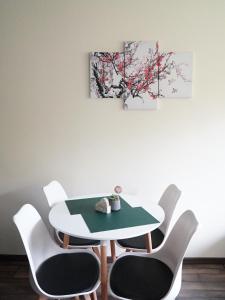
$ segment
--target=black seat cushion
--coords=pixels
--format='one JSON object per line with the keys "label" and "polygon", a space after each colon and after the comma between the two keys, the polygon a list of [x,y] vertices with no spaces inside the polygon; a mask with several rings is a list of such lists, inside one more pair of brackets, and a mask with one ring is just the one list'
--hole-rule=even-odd
{"label": "black seat cushion", "polygon": [[51,257],[41,264],[36,273],[37,280],[41,288],[47,293],[54,296],[74,294],[78,294],[82,292],[88,292],[93,288],[97,281],[99,277],[99,266],[97,261],[94,256],[88,253],[71,253],[66,254],[61,254]]}
{"label": "black seat cushion", "polygon": [[[141,235],[133,238],[123,239],[117,241],[119,244],[120,245],[125,248],[142,249],[146,249],[146,244],[145,235]],[[160,229],[157,229],[151,232],[152,246],[153,249],[158,247],[163,242],[164,236],[164,235]]]}
{"label": "black seat cushion", "polygon": [[167,265],[156,259],[145,257],[136,256],[128,255],[123,257],[116,262],[112,270],[110,278],[110,285],[113,292],[118,296],[130,299],[141,300],[158,300],[162,298],[166,295],[170,288],[173,278],[173,274]]}
{"label": "black seat cushion", "polygon": [[[92,245],[96,246],[100,245],[100,241],[98,240],[94,240],[86,239],[70,236],[69,241],[69,245],[74,246],[88,246]],[[60,236],[61,241],[63,241],[64,235],[64,233],[60,232],[58,232],[59,238]]]}

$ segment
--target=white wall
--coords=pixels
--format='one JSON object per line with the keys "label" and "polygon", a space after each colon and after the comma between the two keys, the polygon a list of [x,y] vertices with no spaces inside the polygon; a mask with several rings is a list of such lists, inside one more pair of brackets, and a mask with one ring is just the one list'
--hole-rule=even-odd
{"label": "white wall", "polygon": [[[23,253],[22,245],[16,229],[12,222],[12,216],[24,202],[32,202],[47,219],[48,209],[41,187],[54,178],[62,182],[69,194],[95,193],[105,191],[111,191],[115,184],[121,184],[126,192],[137,193],[147,201],[157,201],[163,191],[169,183],[176,183],[183,192],[177,211],[177,215],[189,207],[195,211],[201,225],[191,244],[188,252],[188,256],[205,256],[220,257],[225,256],[225,198],[224,191],[225,169],[225,84],[224,80],[225,60],[225,0],[193,0],[141,0],[137,1],[125,0],[104,1],[72,0],[0,0],[0,210],[0,253],[13,254]],[[159,111],[123,111],[121,100],[93,100],[89,98],[88,52],[98,50],[112,51],[121,49],[124,40],[159,40],[162,48],[177,51],[193,51],[194,58],[193,98],[189,100],[164,100]]]}

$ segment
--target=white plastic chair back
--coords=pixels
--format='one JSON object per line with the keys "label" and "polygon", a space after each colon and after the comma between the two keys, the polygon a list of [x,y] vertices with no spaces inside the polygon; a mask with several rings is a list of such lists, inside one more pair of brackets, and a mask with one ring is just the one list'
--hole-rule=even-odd
{"label": "white plastic chair back", "polygon": [[167,232],[172,218],[173,213],[175,209],[177,203],[181,195],[181,191],[179,190],[175,184],[170,184],[164,192],[160,199],[159,204],[163,209],[165,214],[165,218],[163,223],[162,224],[159,228],[164,234],[165,236]]}
{"label": "white plastic chair back", "polygon": [[193,212],[188,210],[181,215],[171,231],[163,247],[160,249],[159,254],[163,261],[168,264],[172,271],[176,273],[182,262],[187,248],[190,241],[198,226],[198,222]]}
{"label": "white plastic chair back", "polygon": [[162,299],[167,300],[175,299],[179,293],[181,287],[182,279],[182,265],[184,256],[190,241],[198,226],[198,222],[193,212],[189,210],[183,213],[178,220],[174,226],[169,236],[164,245],[156,255],[156,257],[160,259],[170,267],[174,274],[173,284],[172,282],[171,288],[166,297]]}
{"label": "white plastic chair back", "polygon": [[59,252],[58,247],[52,239],[49,233],[38,212],[33,206],[29,204],[25,204],[17,213],[13,218],[14,222],[18,229],[24,245],[29,261],[31,270],[33,275],[34,275],[37,269],[42,262],[51,256],[55,253]]}
{"label": "white plastic chair back", "polygon": [[60,202],[64,201],[68,199],[68,197],[64,189],[61,184],[57,181],[53,181],[51,182],[43,188],[43,190],[46,196],[49,206],[51,207],[57,203]]}

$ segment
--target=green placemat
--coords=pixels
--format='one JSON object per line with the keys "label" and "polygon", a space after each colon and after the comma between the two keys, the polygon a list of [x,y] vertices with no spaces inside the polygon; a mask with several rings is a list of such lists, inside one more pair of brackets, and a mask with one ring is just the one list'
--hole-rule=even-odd
{"label": "green placemat", "polygon": [[100,212],[89,212],[82,214],[82,218],[83,217],[91,233],[102,231],[112,230],[117,229],[126,228],[157,223],[160,222],[156,219],[144,209],[141,207],[136,207],[132,208],[128,208],[122,209],[116,212],[113,212],[109,214],[104,214]]}
{"label": "green placemat", "polygon": [[132,208],[125,200],[120,197],[121,201],[121,209],[116,212],[111,212],[110,214],[106,214],[99,212],[95,211],[95,204],[104,197],[97,197],[93,198],[79,199],[73,200],[69,200],[65,201],[69,211],[71,215],[77,214],[81,214],[89,229],[91,233],[97,232],[117,229],[126,228],[157,223],[160,222],[156,219],[144,209],[141,207],[136,207]]}
{"label": "green placemat", "polygon": [[[98,201],[104,197],[110,197],[108,196],[101,196],[103,197],[87,198],[82,199],[66,200],[65,202],[71,215],[77,214],[81,214],[89,212],[96,212],[95,209],[95,205]],[[120,197],[121,203],[121,209],[130,208],[132,207],[125,201],[125,200]]]}

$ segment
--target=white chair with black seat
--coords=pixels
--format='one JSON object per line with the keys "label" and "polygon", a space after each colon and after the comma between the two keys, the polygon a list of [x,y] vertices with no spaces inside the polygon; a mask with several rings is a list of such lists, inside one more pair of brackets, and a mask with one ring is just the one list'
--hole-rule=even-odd
{"label": "white chair with black seat", "polygon": [[182,214],[176,223],[164,244],[159,250],[160,251],[151,254],[143,253],[123,253],[112,265],[109,274],[109,290],[112,296],[118,299],[122,299],[126,300],[130,299],[149,300],[157,300],[161,299],[168,300],[174,300],[179,293],[181,287],[182,277],[182,270],[183,258],[189,243],[198,226],[198,222],[192,211],[188,210]]}
{"label": "white chair with black seat", "polygon": [[[92,240],[75,237],[66,235],[63,233],[57,230],[55,230],[56,238],[58,242],[62,245],[64,244],[66,248],[87,248],[92,247],[93,251],[99,256],[100,256],[98,246],[100,246],[100,241],[98,240]],[[43,190],[47,199],[49,206],[51,207],[58,203],[69,199],[64,189],[61,184],[57,181],[54,180],[44,187],[43,186]]]}
{"label": "white chair with black seat", "polygon": [[[170,184],[166,189],[160,199],[159,204],[163,209],[165,214],[165,218],[163,222],[160,227],[151,232],[151,236],[152,252],[157,251],[162,244],[165,238],[168,233],[169,226],[176,206],[179,199],[181,195],[181,191],[177,187],[175,184]],[[118,246],[126,249],[132,251],[146,251],[146,235],[142,235],[136,237],[118,240],[116,242]]]}
{"label": "white chair with black seat", "polygon": [[96,294],[93,295],[100,283],[100,264],[97,255],[91,251],[83,249],[71,250],[60,248],[52,238],[36,209],[31,204],[25,204],[17,213],[13,218],[21,237],[28,257],[31,273],[31,284],[36,292],[40,295],[39,299],[55,298],[60,299],[64,299],[74,297],[78,299],[81,294],[87,299],[96,299]]}

